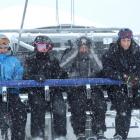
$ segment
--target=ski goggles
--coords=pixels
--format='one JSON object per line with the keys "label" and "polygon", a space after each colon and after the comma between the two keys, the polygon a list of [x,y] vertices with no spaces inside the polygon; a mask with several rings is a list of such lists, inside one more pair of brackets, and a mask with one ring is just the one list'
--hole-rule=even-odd
{"label": "ski goggles", "polygon": [[0,38],[0,45],[6,45],[10,43],[10,40],[6,37],[2,37],[4,38]]}
{"label": "ski goggles", "polygon": [[51,50],[53,48],[52,44],[48,43],[34,43],[34,44],[39,51],[41,51],[46,50],[44,49]]}
{"label": "ski goggles", "polygon": [[9,49],[11,47],[8,45],[0,45],[0,49]]}

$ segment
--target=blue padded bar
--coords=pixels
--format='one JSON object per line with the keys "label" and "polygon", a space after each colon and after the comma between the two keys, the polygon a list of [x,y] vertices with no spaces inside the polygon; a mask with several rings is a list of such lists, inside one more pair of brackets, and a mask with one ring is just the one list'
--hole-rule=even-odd
{"label": "blue padded bar", "polygon": [[64,86],[83,86],[87,84],[90,84],[94,86],[99,85],[119,85],[123,84],[123,82],[118,80],[114,80],[107,78],[80,78],[76,79],[49,79],[44,82],[45,83],[40,83],[33,80],[17,80],[13,81],[13,80],[8,81],[4,81],[0,82],[0,87],[5,87],[3,86],[15,88],[30,87],[42,87],[47,86],[51,87]]}

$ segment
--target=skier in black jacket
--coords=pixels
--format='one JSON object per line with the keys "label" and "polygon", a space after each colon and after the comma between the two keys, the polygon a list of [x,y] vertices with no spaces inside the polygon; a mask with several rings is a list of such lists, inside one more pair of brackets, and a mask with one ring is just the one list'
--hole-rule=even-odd
{"label": "skier in black jacket", "polygon": [[[71,88],[68,95],[68,99],[70,107],[71,115],[71,121],[77,140],[86,140],[85,128],[86,122],[86,110],[90,110],[92,118],[92,127],[93,135],[87,140],[94,140],[102,138],[100,139],[105,139],[104,134],[105,129],[106,131],[105,121],[106,103],[104,99],[104,95],[99,87],[92,87],[91,85],[91,89],[87,90],[86,91],[86,86],[78,86],[80,87],[75,87]],[[99,60],[92,47],[93,47],[92,40],[86,36],[82,36],[77,39],[75,43],[76,43],[72,50],[65,56],[64,55],[66,61],[62,61],[61,66],[65,69],[66,69],[68,73],[70,78],[87,78],[96,77],[96,74],[100,72],[102,66]]]}
{"label": "skier in black jacket", "polygon": [[113,86],[109,89],[108,94],[108,95],[111,100],[113,105],[117,112],[116,118],[115,121],[115,126],[116,132],[114,136],[117,140],[120,139],[126,140],[128,135],[130,124],[131,116],[131,112],[133,103],[138,104],[136,100],[138,96],[138,87],[139,89],[138,81],[140,77],[140,48],[136,43],[133,38],[133,34],[131,30],[127,28],[123,29],[121,29],[118,34],[118,39],[116,43],[111,43],[110,47],[108,51],[103,57],[103,70],[105,74],[106,78],[107,77],[124,81],[124,84],[120,86]]}
{"label": "skier in black jacket", "polygon": [[[44,82],[46,78],[47,79],[54,79],[65,78],[63,77],[62,76],[62,70],[59,65],[59,63],[57,59],[51,55],[51,51],[53,47],[53,44],[50,38],[46,36],[37,36],[34,41],[33,44],[35,47],[35,53],[25,61],[26,72],[25,73],[25,79],[35,80],[39,82]],[[29,103],[31,107],[31,134],[33,138],[40,137],[40,138],[44,138],[45,118],[46,105],[47,101],[45,101],[45,94],[44,87],[34,87],[36,88],[32,88],[28,89],[30,93],[29,94]],[[55,135],[56,140],[65,140],[66,132],[66,109],[65,102],[64,102],[61,90],[59,87],[52,87],[54,88],[50,88],[50,98],[51,110],[53,114],[53,127]]]}

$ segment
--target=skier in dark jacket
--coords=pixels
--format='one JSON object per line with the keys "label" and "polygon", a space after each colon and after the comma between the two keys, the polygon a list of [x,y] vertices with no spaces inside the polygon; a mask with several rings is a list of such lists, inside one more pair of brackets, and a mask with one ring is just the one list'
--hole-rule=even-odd
{"label": "skier in dark jacket", "polygon": [[[70,107],[71,115],[71,121],[77,140],[86,140],[85,128],[86,122],[86,110],[90,110],[92,118],[92,129],[93,133],[92,137],[88,138],[90,140],[94,140],[102,138],[105,138],[103,134],[106,129],[105,122],[106,102],[105,104],[104,96],[102,92],[99,87],[90,87],[92,88],[87,91],[85,86],[79,86],[81,87],[76,87],[70,88],[69,94],[68,95],[68,99]],[[76,40],[76,44],[71,51],[67,56],[66,61],[62,62],[61,65],[65,70],[66,68],[70,78],[86,78],[95,77],[97,72],[98,73],[101,69],[101,63],[98,58],[96,54],[94,52],[91,39],[85,36],[81,36]]]}
{"label": "skier in dark jacket", "polygon": [[[2,113],[2,111],[5,108],[1,108],[5,106],[6,103],[6,108],[5,111],[7,111],[8,114],[9,112],[12,121],[11,130],[11,140],[25,140],[25,130],[27,114],[25,106],[21,101],[19,96],[20,90],[17,88],[7,88],[7,100],[5,104],[4,100],[2,100],[2,95],[0,95],[1,96],[0,99],[0,113]],[[20,62],[17,58],[11,55],[11,48],[9,45],[10,41],[6,35],[0,34],[0,81],[20,80],[23,78],[23,67]],[[0,94],[2,94],[2,87],[0,87]]]}
{"label": "skier in dark jacket", "polygon": [[[46,78],[47,79],[54,79],[65,78],[63,77],[62,76],[62,70],[59,65],[59,63],[57,59],[51,55],[51,51],[53,47],[53,44],[50,38],[46,36],[37,36],[34,41],[33,44],[35,47],[35,53],[26,60],[25,63],[26,70],[25,75],[25,79],[29,79],[38,81],[39,82],[44,82]],[[44,87],[34,87],[36,88],[31,88],[29,92],[29,101],[31,108],[31,132],[32,138],[37,138],[35,137],[44,138],[45,118],[46,107],[47,101],[45,101],[45,94]],[[54,88],[56,87],[51,88],[50,86],[50,98],[51,110],[53,114],[53,127],[55,135],[56,140],[65,140],[66,132],[66,108],[61,91],[62,90],[58,87]]]}
{"label": "skier in dark jacket", "polygon": [[106,78],[107,77],[124,81],[124,84],[120,86],[116,86],[110,87],[109,92],[108,90],[108,95],[111,100],[113,105],[117,112],[115,122],[115,128],[116,132],[114,136],[117,140],[120,139],[126,140],[128,135],[130,125],[131,117],[132,104],[135,103],[137,104],[135,99],[136,99],[139,93],[138,92],[139,84],[138,86],[138,81],[140,77],[140,48],[136,43],[133,38],[133,34],[131,30],[127,28],[123,29],[121,29],[118,34],[118,39],[116,43],[111,43],[110,47],[108,51],[103,57],[103,70],[105,74]]}

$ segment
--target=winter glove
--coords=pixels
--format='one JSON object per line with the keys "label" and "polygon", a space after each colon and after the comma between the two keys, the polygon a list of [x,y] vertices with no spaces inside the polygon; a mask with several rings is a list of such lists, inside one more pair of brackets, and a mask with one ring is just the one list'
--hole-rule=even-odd
{"label": "winter glove", "polygon": [[65,79],[68,78],[68,73],[62,70],[61,73],[60,77],[61,79]]}
{"label": "winter glove", "polygon": [[132,87],[138,86],[139,82],[139,78],[137,76],[133,75],[129,75],[129,76],[125,74],[124,73],[123,77],[126,84],[131,84]]}
{"label": "winter glove", "polygon": [[45,82],[46,79],[44,75],[36,75],[35,77],[35,81],[40,82]]}

